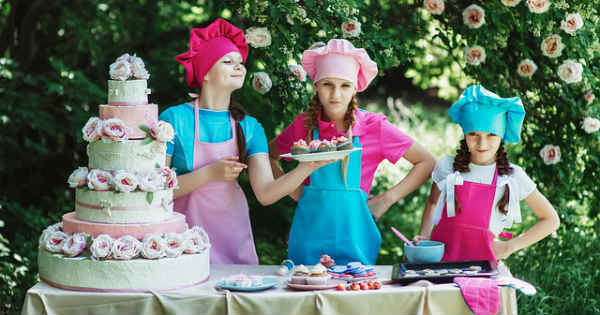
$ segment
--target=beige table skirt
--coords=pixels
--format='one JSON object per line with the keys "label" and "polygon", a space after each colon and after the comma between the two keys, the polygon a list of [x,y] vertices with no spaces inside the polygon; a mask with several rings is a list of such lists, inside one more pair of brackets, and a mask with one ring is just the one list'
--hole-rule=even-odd
{"label": "beige table skirt", "polygon": [[[287,288],[284,278],[280,277],[280,284],[274,289],[258,292],[245,293],[214,289],[215,284],[226,276],[239,273],[275,276],[278,266],[220,265],[211,265],[211,276],[208,282],[194,287],[180,290],[148,293],[94,293],[70,291],[55,288],[43,283],[38,283],[27,292],[22,311],[22,315],[39,314],[100,314],[104,315],[119,314],[312,314],[471,314],[461,295],[459,288],[450,283],[426,287],[412,286],[402,286],[394,284],[384,285],[380,290],[352,291],[325,290],[321,291],[297,291]],[[517,314],[517,307],[515,290],[505,287],[501,288],[502,307],[501,314]],[[380,280],[391,279],[392,266],[375,266]]]}

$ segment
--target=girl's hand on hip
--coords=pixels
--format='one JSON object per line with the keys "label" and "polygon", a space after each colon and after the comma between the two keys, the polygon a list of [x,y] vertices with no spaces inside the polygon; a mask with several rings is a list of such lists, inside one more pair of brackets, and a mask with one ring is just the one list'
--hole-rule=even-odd
{"label": "girl's hand on hip", "polygon": [[237,179],[242,170],[248,167],[247,165],[242,163],[238,162],[239,159],[236,155],[231,157],[226,157],[218,160],[209,165],[210,171],[213,181],[232,181]]}
{"label": "girl's hand on hip", "polygon": [[385,192],[374,197],[369,199],[367,202],[368,207],[373,217],[376,221],[386,212],[387,212],[393,203],[390,199],[389,201],[386,197]]}
{"label": "girl's hand on hip", "polygon": [[498,261],[499,260],[504,259],[508,257],[512,254],[512,249],[510,245],[509,241],[505,241],[495,240],[492,243],[492,248],[494,255]]}

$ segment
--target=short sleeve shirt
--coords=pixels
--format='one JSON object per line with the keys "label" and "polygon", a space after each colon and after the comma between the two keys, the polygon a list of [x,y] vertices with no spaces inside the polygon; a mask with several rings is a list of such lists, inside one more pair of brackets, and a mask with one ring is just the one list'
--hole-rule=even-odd
{"label": "short sleeve shirt", "polygon": [[[362,152],[361,175],[361,189],[369,195],[375,171],[380,162],[386,159],[392,163],[396,163],[406,152],[412,144],[414,140],[388,121],[384,115],[370,112],[363,110],[357,110],[355,113],[355,124],[352,128],[352,132],[353,136],[358,136],[363,148]],[[300,139],[306,139],[308,131],[305,127],[305,119],[308,115],[304,113],[297,116],[295,120],[279,135],[276,137],[275,141],[281,154],[289,153],[291,147],[294,142]],[[322,121],[319,116],[318,121],[320,139],[330,139],[334,136],[340,136],[345,135],[345,132],[338,132],[337,128],[334,122]]]}
{"label": "short sleeve shirt", "polygon": [[[173,127],[175,132],[175,136],[172,142],[167,142],[167,154],[172,157],[171,166],[175,168],[178,175],[184,174],[193,170],[193,157],[195,125],[194,114],[194,107],[188,103],[170,107],[160,114],[159,119],[170,123]],[[229,111],[215,111],[199,108],[199,131],[198,140],[202,142],[213,143],[223,142],[231,139],[233,134],[231,128]],[[261,153],[268,154],[268,146],[264,130],[261,124],[253,117],[247,115],[240,123],[243,132],[246,139],[246,152],[248,157]]]}

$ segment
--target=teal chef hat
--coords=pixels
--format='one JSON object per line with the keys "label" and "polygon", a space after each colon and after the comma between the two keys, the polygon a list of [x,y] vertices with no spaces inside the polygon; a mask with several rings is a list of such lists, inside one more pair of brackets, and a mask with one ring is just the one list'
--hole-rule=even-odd
{"label": "teal chef hat", "polygon": [[457,102],[452,105],[448,111],[449,115],[453,121],[461,126],[465,134],[474,131],[482,131],[492,133],[501,137],[506,142],[511,142],[516,143],[520,141],[520,134],[525,114],[525,110],[519,97],[506,98],[502,98],[480,85],[471,85],[465,89]]}

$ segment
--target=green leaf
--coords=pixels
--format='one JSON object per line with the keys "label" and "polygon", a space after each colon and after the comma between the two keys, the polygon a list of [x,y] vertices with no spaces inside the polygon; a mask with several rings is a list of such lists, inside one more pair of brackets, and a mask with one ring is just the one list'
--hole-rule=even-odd
{"label": "green leaf", "polygon": [[148,137],[144,139],[141,143],[142,145],[146,145],[153,142],[155,140],[151,137]]}
{"label": "green leaf", "polygon": [[154,195],[153,192],[147,192],[146,196],[146,200],[148,204],[152,204]]}
{"label": "green leaf", "polygon": [[146,132],[147,135],[150,135],[150,128],[146,125],[140,125],[139,128],[140,129],[145,132]]}
{"label": "green leaf", "polygon": [[159,163],[156,163],[155,166],[155,168],[160,168],[161,167]]}

